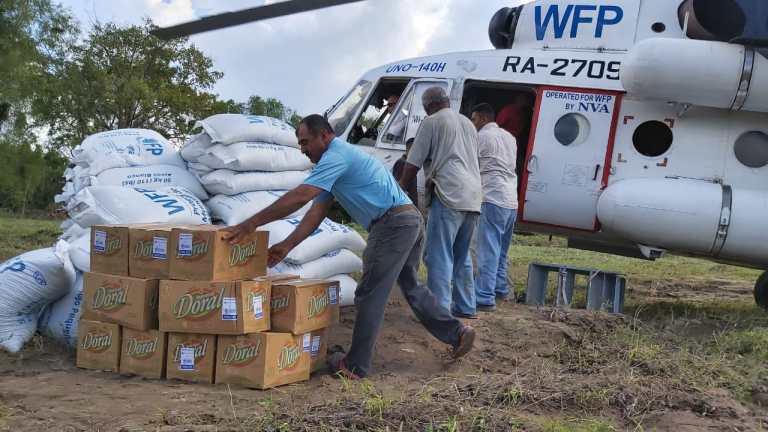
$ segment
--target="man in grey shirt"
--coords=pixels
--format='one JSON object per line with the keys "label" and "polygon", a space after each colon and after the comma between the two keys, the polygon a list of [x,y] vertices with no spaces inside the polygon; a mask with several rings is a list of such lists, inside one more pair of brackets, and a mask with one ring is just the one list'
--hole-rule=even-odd
{"label": "man in grey shirt", "polygon": [[427,182],[426,201],[429,208],[429,217],[427,223],[427,240],[424,260],[427,267],[428,287],[445,307],[450,309],[454,316],[464,318],[476,318],[476,305],[472,266],[469,254],[469,247],[481,210],[482,195],[478,154],[478,133],[468,118],[451,110],[449,98],[442,87],[433,87],[426,90],[422,97],[422,103],[428,116],[421,124],[400,179],[401,186],[407,185],[419,168],[424,167]]}
{"label": "man in grey shirt", "polygon": [[482,214],[479,225],[477,239],[477,264],[478,270],[475,281],[477,310],[489,312],[495,310],[495,298],[506,298],[510,292],[507,281],[508,255],[517,214],[517,178],[515,173],[517,146],[515,138],[507,131],[501,128],[494,122],[495,112],[491,105],[484,103],[473,108],[472,121],[479,132],[479,160],[483,193]]}

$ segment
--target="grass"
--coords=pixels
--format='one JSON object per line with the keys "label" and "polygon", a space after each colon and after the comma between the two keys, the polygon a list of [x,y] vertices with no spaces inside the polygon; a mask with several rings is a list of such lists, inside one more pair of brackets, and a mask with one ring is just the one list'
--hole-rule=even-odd
{"label": "grass", "polygon": [[49,247],[53,244],[61,233],[59,227],[60,221],[41,220],[29,219],[20,219],[2,216],[0,219],[0,262],[28,251],[42,248]]}
{"label": "grass", "polygon": [[[557,346],[554,357],[538,359],[542,366],[523,368],[530,375],[518,377],[496,375],[476,384],[459,380],[426,385],[416,394],[386,394],[376,387],[375,381],[356,382],[340,379],[338,398],[328,400],[327,411],[316,407],[295,417],[279,402],[267,397],[257,404],[257,413],[244,424],[255,430],[292,430],[305,422],[325,431],[340,427],[335,413],[344,412],[347,417],[341,430],[395,430],[402,421],[413,425],[409,430],[453,431],[524,430],[547,432],[605,432],[624,429],[641,430],[646,417],[652,412],[667,409],[670,404],[706,416],[718,415],[707,395],[713,389],[725,390],[743,404],[758,412],[767,408],[753,396],[758,389],[768,397],[768,314],[757,307],[746,294],[727,301],[698,296],[694,288],[708,285],[716,291],[720,283],[750,287],[758,277],[759,271],[680,256],[668,256],[654,262],[566,248],[566,240],[538,235],[517,235],[509,254],[511,274],[519,293],[524,290],[528,264],[534,261],[589,267],[627,274],[630,287],[662,282],[688,287],[679,298],[670,300],[631,290],[628,296],[625,318],[610,320],[599,314],[589,317],[589,326],[580,326],[566,322],[574,331],[576,339],[566,339]],[[30,250],[50,246],[59,234],[58,221],[15,219],[0,216],[0,261]],[[532,405],[544,411],[546,415],[529,412]],[[0,404],[0,424],[6,414]]]}

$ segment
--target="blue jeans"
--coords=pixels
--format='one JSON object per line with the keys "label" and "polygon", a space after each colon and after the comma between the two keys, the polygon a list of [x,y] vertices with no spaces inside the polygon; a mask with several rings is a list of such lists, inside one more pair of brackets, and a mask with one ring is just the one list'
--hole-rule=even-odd
{"label": "blue jeans", "polygon": [[445,206],[438,197],[434,197],[430,206],[427,224],[427,239],[424,259],[427,269],[427,285],[440,304],[455,314],[476,315],[475,292],[471,259],[469,251],[472,236],[477,225],[478,214],[471,212],[455,211]]}
{"label": "blue jeans", "polygon": [[516,210],[503,208],[490,203],[483,203],[478,232],[477,244],[478,242],[477,260],[478,272],[475,280],[476,296],[477,305],[491,306],[495,304],[495,297],[507,297],[510,292],[507,280],[508,260],[508,253],[512,239],[517,214]]}

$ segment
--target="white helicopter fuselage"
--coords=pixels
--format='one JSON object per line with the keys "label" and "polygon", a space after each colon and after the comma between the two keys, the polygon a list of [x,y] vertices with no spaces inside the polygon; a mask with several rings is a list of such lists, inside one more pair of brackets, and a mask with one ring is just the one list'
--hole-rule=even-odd
{"label": "white helicopter fuselage", "polygon": [[[517,20],[512,48],[447,54],[395,62],[367,72],[351,92],[329,111],[328,116],[340,136],[348,139],[367,106],[383,96],[381,88],[394,85],[405,86],[393,115],[385,122],[377,139],[361,140],[362,147],[390,165],[403,153],[405,140],[414,136],[425,115],[419,98],[426,88],[439,84],[448,90],[453,109],[466,113],[471,106],[491,96],[498,106],[506,94],[529,93],[533,101],[529,131],[519,145],[523,150],[518,216],[520,229],[567,236],[572,247],[654,259],[666,250],[759,268],[768,269],[768,58],[743,45],[686,39],[677,14],[681,3],[667,0],[544,0],[525,5]],[[395,138],[389,133],[400,117],[406,128]]]}

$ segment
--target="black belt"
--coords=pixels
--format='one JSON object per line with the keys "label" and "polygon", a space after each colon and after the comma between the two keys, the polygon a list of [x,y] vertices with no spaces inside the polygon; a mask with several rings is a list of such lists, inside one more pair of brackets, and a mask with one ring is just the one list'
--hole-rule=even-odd
{"label": "black belt", "polygon": [[400,206],[393,207],[388,210],[379,218],[371,222],[371,227],[381,220],[388,216],[392,216],[403,212],[411,210],[418,211],[418,208],[414,205],[409,204]]}

